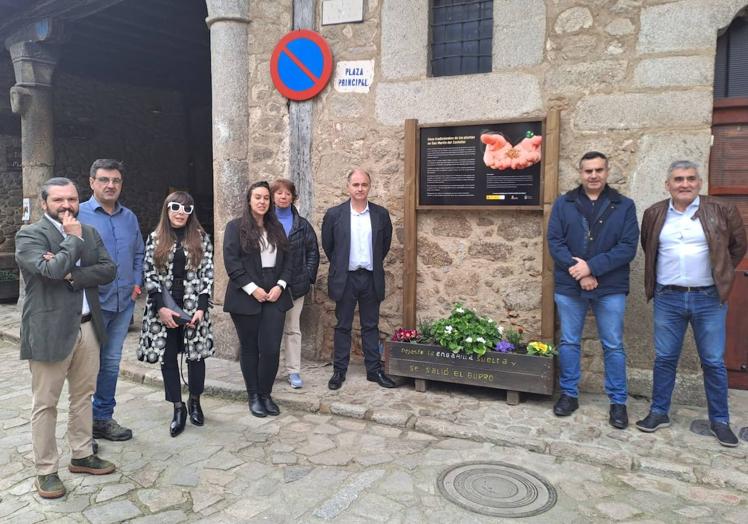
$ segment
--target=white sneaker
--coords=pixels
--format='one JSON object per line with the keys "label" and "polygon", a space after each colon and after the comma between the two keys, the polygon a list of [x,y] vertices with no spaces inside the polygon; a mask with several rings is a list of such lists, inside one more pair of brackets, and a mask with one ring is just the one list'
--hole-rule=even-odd
{"label": "white sneaker", "polygon": [[300,374],[296,373],[291,373],[293,374],[289,374],[288,380],[292,388],[297,389],[299,389],[303,387],[303,382],[300,376]]}

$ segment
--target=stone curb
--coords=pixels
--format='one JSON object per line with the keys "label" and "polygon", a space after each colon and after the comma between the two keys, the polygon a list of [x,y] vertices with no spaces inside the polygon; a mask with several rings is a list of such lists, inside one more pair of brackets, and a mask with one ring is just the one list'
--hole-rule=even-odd
{"label": "stone curb", "polygon": [[[624,471],[634,471],[658,477],[674,479],[693,484],[722,488],[728,487],[748,494],[748,475],[734,470],[726,471],[704,466],[692,466],[573,441],[562,441],[551,438],[545,439],[525,436],[478,426],[465,426],[436,417],[420,416],[401,410],[382,408],[371,409],[365,405],[306,398],[294,394],[279,392],[272,396],[277,403],[287,409],[313,413],[331,414],[354,419],[371,421],[379,424],[413,430],[439,437],[457,438],[490,443],[504,447],[525,449],[532,452],[563,458],[568,458],[593,465],[610,467]],[[122,377],[133,382],[157,386],[162,386],[162,375],[157,369],[146,369],[131,362],[122,360],[120,373]],[[246,393],[243,387],[222,381],[206,379],[205,394],[223,399],[246,402]],[[0,329],[0,340],[16,343],[20,343],[20,337],[10,330]]]}

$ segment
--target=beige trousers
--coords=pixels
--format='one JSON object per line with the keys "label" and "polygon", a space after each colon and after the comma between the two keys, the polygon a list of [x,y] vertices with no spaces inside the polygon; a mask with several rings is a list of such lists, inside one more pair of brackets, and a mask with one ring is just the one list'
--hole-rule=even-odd
{"label": "beige trousers", "polygon": [[300,317],[304,303],[304,295],[294,300],[292,309],[287,311],[285,319],[283,340],[282,342],[284,349],[285,360],[288,374],[296,373],[300,373],[301,361],[301,342]]}
{"label": "beige trousers", "polygon": [[92,454],[92,396],[95,390],[99,365],[99,344],[91,321],[81,324],[78,338],[72,351],[65,360],[57,362],[29,361],[32,378],[33,401],[31,423],[34,458],[38,476],[58,472],[59,456],[56,439],[57,405],[66,377],[68,381],[69,405],[67,435],[73,458],[84,458]]}

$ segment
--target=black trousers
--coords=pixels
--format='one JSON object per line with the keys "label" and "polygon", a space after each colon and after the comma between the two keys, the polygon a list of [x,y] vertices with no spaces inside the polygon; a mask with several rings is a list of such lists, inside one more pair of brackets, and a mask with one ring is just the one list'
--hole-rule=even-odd
{"label": "black trousers", "polygon": [[[184,339],[183,326],[172,329],[167,329],[167,339],[161,368],[165,391],[165,399],[170,402],[181,402],[181,386],[179,361],[179,354],[184,352]],[[187,361],[189,394],[197,397],[203,393],[205,380],[205,360]],[[174,296],[175,301],[182,308],[182,297]]]}
{"label": "black trousers", "polygon": [[364,270],[358,270],[349,272],[343,296],[336,304],[336,317],[337,321],[334,334],[334,370],[346,372],[349,363],[351,347],[351,332],[355,308],[358,302],[364,360],[367,372],[372,373],[380,371],[381,367],[379,348],[379,331],[378,326],[380,302],[374,289],[374,281],[372,272]]}
{"label": "black trousers", "polygon": [[279,364],[280,346],[282,338],[286,312],[281,311],[277,302],[262,302],[261,307],[261,312],[255,315],[249,315],[231,314],[241,346],[240,357],[240,365],[248,394],[260,394],[267,395],[271,394]]}

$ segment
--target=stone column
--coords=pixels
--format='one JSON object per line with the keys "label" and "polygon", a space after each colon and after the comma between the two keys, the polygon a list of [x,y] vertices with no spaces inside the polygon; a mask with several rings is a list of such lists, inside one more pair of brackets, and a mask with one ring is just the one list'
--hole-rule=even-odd
{"label": "stone column", "polygon": [[61,25],[50,20],[44,20],[23,28],[5,40],[5,45],[10,54],[14,68],[16,83],[10,90],[12,112],[21,115],[22,173],[24,198],[29,198],[31,205],[31,223],[41,217],[41,208],[39,202],[39,191],[45,181],[53,176],[54,160],[54,145],[52,76],[58,61],[58,47],[54,44],[59,41],[62,29]]}
{"label": "stone column", "polygon": [[217,306],[214,310],[216,351],[221,357],[236,358],[238,347],[234,329],[229,318],[220,311],[228,279],[224,268],[222,252],[222,239],[227,222],[236,217],[245,203],[244,196],[249,184],[249,103],[248,94],[249,72],[249,0],[207,0],[208,16],[206,22],[210,30],[211,50],[213,172],[214,210],[214,252],[215,274],[214,301]]}

